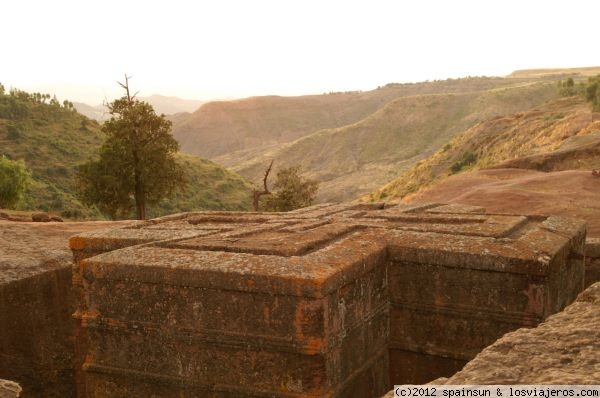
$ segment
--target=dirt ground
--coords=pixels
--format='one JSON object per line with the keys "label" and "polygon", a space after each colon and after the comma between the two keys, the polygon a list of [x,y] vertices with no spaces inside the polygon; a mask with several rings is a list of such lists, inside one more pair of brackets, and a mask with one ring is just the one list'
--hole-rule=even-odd
{"label": "dirt ground", "polygon": [[491,169],[465,173],[450,177],[433,187],[420,193],[411,196],[407,201],[427,201],[457,203],[482,206],[490,213],[506,213],[560,215],[586,220],[588,227],[588,237],[600,238],[600,177],[593,177],[590,171],[575,171],[543,172],[520,169]]}

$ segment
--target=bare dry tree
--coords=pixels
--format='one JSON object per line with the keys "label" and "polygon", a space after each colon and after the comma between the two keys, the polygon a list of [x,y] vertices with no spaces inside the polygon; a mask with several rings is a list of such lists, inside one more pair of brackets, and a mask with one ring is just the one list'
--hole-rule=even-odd
{"label": "bare dry tree", "polygon": [[125,74],[125,83],[122,83],[117,81],[117,84],[126,90],[126,95],[129,103],[131,104],[139,92],[138,90],[134,95],[130,95],[130,93],[128,81],[132,76],[127,76],[129,75]]}
{"label": "bare dry tree", "polygon": [[272,160],[270,164],[265,173],[263,180],[263,189],[262,191],[255,189],[253,191],[253,205],[254,211],[258,211],[259,209],[259,201],[261,196],[266,195],[270,195],[271,193],[268,188],[267,183],[268,176],[272,168],[272,167],[274,160]]}

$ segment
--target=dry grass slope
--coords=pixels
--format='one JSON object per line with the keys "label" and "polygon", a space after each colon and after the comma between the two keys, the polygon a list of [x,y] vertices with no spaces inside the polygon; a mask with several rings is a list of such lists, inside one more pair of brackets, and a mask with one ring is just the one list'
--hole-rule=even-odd
{"label": "dry grass slope", "polygon": [[321,182],[318,200],[323,201],[351,200],[382,185],[422,159],[432,154],[455,135],[486,119],[538,105],[549,99],[557,97],[554,83],[520,83],[509,86],[458,93],[432,94],[402,97],[392,101],[374,113],[356,123],[337,128],[321,130],[289,143],[247,157],[241,156],[231,169],[254,180],[258,180],[271,159],[275,159],[275,167],[286,167],[292,165],[301,165],[306,175]]}
{"label": "dry grass slope", "polygon": [[[237,165],[240,157],[247,160],[267,148],[290,142],[323,129],[335,128],[356,123],[372,114],[394,100],[403,97],[433,94],[460,93],[479,91],[530,83],[533,79],[508,79],[488,77],[463,78],[440,81],[404,84],[390,84],[371,91],[337,93],[291,97],[268,96],[256,97],[233,101],[208,102],[192,114],[178,119],[174,127],[174,135],[180,142],[184,151],[193,154],[211,158],[227,166]],[[244,151],[241,155],[236,151]]]}
{"label": "dry grass slope", "polygon": [[495,118],[478,124],[453,139],[433,155],[415,165],[397,178],[378,190],[363,198],[367,200],[400,199],[436,184],[451,175],[466,171],[487,168],[519,168],[546,171],[555,171],[576,169],[587,170],[598,165],[597,159],[600,154],[600,121],[592,122],[592,116],[588,106],[578,96],[552,101],[528,111]]}

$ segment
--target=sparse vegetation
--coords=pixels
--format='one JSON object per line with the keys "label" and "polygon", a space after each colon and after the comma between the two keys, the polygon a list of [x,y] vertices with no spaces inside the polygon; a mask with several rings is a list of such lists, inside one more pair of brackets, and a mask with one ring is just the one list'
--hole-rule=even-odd
{"label": "sparse vegetation", "polygon": [[589,77],[586,83],[580,81],[576,86],[574,79],[570,77],[563,81],[563,80],[558,81],[557,85],[559,90],[559,94],[564,97],[580,95],[586,99],[591,104],[593,112],[600,112],[600,74],[598,75]]}
{"label": "sparse vegetation", "polygon": [[575,83],[572,77],[570,77],[564,81],[558,81],[558,84],[559,94],[564,97],[572,96],[577,94]]}
{"label": "sparse vegetation", "polygon": [[589,78],[588,83],[585,90],[585,97],[587,101],[591,103],[593,112],[600,112],[600,75]]}
{"label": "sparse vegetation", "polygon": [[300,173],[300,166],[294,166],[279,170],[273,187],[275,191],[266,198],[264,205],[265,210],[270,211],[288,211],[312,205],[315,199],[318,188],[318,182],[301,176]]}
{"label": "sparse vegetation", "polygon": [[0,158],[0,208],[10,209],[15,207],[22,199],[25,190],[29,181],[31,173],[26,167],[24,161],[13,161],[2,155]]}
{"label": "sparse vegetation", "polygon": [[473,152],[469,150],[463,152],[461,158],[451,165],[450,170],[451,174],[455,174],[461,171],[465,168],[473,164],[477,161],[477,155]]}
{"label": "sparse vegetation", "polygon": [[[219,162],[232,165],[233,170],[255,181],[260,180],[270,159],[277,159],[281,167],[300,165],[308,177],[320,181],[318,201],[339,201],[350,200],[389,181],[420,160],[444,146],[453,136],[486,119],[528,109],[541,104],[546,100],[558,97],[554,81],[538,83],[508,82],[500,78],[494,79],[476,78],[459,81],[415,84],[409,87],[413,90],[455,89],[467,91],[453,94],[432,94],[401,97],[388,103],[376,112],[356,123],[337,128],[321,130],[290,143],[244,157],[231,155],[226,162],[223,157],[218,157]],[[473,91],[467,89],[488,86],[492,89]]]}
{"label": "sparse vegetation", "polygon": [[[400,199],[433,185],[451,175],[465,171],[497,166],[530,168],[535,170],[550,171],[570,169],[588,169],[596,165],[597,151],[589,145],[600,141],[597,124],[590,123],[589,111],[581,97],[574,96],[569,98],[549,102],[532,110],[490,119],[471,128],[456,136],[436,153],[418,163],[378,190],[364,197],[365,201],[375,201],[385,199]],[[580,152],[578,141],[584,146]],[[473,152],[473,148],[477,148],[477,153]]]}

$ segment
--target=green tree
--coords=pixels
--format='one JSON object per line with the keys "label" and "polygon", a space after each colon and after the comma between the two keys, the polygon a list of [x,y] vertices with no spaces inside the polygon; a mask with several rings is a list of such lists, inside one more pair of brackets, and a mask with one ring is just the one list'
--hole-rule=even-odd
{"label": "green tree", "polygon": [[317,181],[301,177],[299,173],[300,171],[300,166],[292,166],[294,167],[285,168],[278,171],[275,183],[273,185],[274,191],[265,201],[265,209],[268,211],[288,211],[312,205],[316,196],[318,189],[318,183]]}
{"label": "green tree", "polygon": [[592,112],[600,112],[600,75],[589,78],[585,93],[586,100],[592,104]]}
{"label": "green tree", "polygon": [[22,160],[17,161],[13,161],[4,156],[0,156],[0,208],[13,208],[19,203],[22,198],[31,176],[31,172],[27,168]]}
{"label": "green tree", "polygon": [[162,115],[156,115],[151,105],[140,101],[130,94],[127,75],[124,83],[119,83],[125,91],[125,96],[110,103],[108,107],[111,118],[103,124],[102,130],[107,136],[100,150],[99,158],[82,165],[78,169],[78,176],[80,197],[86,204],[95,205],[112,219],[126,217],[134,207],[137,219],[146,219],[146,205],[152,205],[171,194],[185,185],[184,171],[174,158],[180,146],[170,133],[171,123]]}
{"label": "green tree", "polygon": [[567,97],[572,96],[576,94],[575,82],[574,82],[573,78],[570,77],[564,81],[560,81],[558,82],[559,94],[562,96]]}

